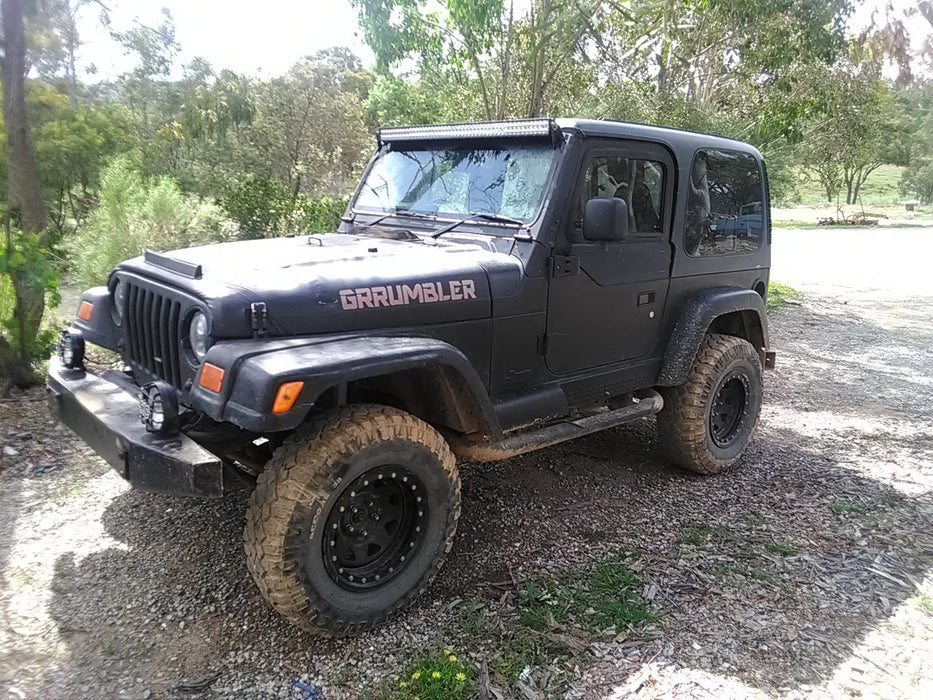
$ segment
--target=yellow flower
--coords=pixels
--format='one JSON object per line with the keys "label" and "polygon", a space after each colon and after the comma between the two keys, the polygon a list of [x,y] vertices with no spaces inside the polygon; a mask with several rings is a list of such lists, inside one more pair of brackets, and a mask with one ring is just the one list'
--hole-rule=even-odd
{"label": "yellow flower", "polygon": [[449,660],[452,664],[453,663],[457,661],[457,657],[455,655],[451,654],[449,656]]}
{"label": "yellow flower", "polygon": [[408,685],[409,684],[405,681],[400,681],[399,686],[402,688],[406,688]]}
{"label": "yellow flower", "polygon": [[412,674],[412,679],[415,680],[419,679],[421,675],[421,671],[417,671]]}
{"label": "yellow flower", "polygon": [[461,682],[466,680],[466,674],[462,672],[458,672],[456,675],[456,679]]}
{"label": "yellow flower", "polygon": [[449,649],[445,648],[443,652],[445,656],[448,656],[452,654],[452,653]]}
{"label": "yellow flower", "polygon": [[441,677],[441,676],[440,672],[436,671],[433,671],[432,673],[432,677],[436,679]]}

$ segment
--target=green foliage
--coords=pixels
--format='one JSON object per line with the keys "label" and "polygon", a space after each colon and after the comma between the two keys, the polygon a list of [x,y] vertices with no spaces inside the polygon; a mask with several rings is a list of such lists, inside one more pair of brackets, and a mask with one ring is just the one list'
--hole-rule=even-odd
{"label": "green foliage", "polygon": [[55,329],[44,330],[32,338],[28,332],[24,335],[15,318],[14,310],[16,305],[13,280],[18,280],[23,284],[40,289],[49,308],[57,307],[60,302],[59,284],[60,272],[53,262],[53,254],[43,246],[41,238],[38,234],[25,234],[20,231],[13,230],[0,239],[0,335],[9,339],[9,345],[16,349],[21,358],[30,363],[45,358],[55,334]]}
{"label": "green foliage", "polygon": [[924,204],[930,204],[933,200],[933,158],[918,158],[904,171],[900,185],[900,192],[905,196],[915,198]]}
{"label": "green foliage", "polygon": [[448,106],[455,103],[451,100],[445,99],[445,95],[439,91],[430,89],[424,81],[409,82],[390,75],[383,75],[378,78],[365,103],[365,110],[367,121],[372,127],[438,123],[451,121],[447,111]]}
{"label": "green foliage", "polygon": [[[636,639],[644,625],[656,619],[640,597],[643,586],[636,557],[616,553],[607,553],[590,564],[525,581],[508,594],[507,602],[496,604],[474,599],[453,601],[450,610],[457,636],[464,648],[463,656],[467,656],[473,646],[480,648],[496,686],[512,685],[526,669],[548,669],[547,687],[540,688],[544,697],[558,697],[566,687],[567,678],[557,669],[585,663],[589,657],[585,653],[594,641],[613,638],[622,633]],[[412,673],[423,669],[439,657],[431,653],[417,658],[393,684],[390,690],[403,681],[410,683]],[[463,671],[468,681],[473,681],[466,665]],[[380,696],[377,692],[376,697],[400,697],[390,694]]]}
{"label": "green foliage", "polygon": [[846,204],[857,203],[863,185],[870,174],[883,164],[905,165],[909,160],[911,137],[904,113],[898,106],[890,87],[880,76],[880,64],[855,64],[849,61],[829,69],[812,71],[811,90],[819,105],[810,121],[807,136],[798,149],[803,167],[822,184],[827,201],[831,202],[844,193]]}
{"label": "green foliage", "polygon": [[335,231],[341,215],[345,212],[349,197],[335,197],[324,195],[313,199],[301,194],[296,195],[269,179],[255,176],[247,176],[229,188],[220,200],[220,204],[229,217],[239,225],[239,237],[245,239],[267,237],[292,233],[313,233]]}
{"label": "green foliage", "polygon": [[789,301],[800,297],[800,292],[788,285],[779,282],[769,281],[766,306],[768,311],[774,311],[785,306]]}
{"label": "green foliage", "polygon": [[299,221],[300,232],[317,233],[330,232],[335,231],[343,214],[346,210],[350,199],[349,195],[337,197],[322,195],[316,198],[305,198],[300,210],[301,214]]}
{"label": "green foliage", "polygon": [[457,654],[446,648],[422,655],[408,666],[402,676],[384,684],[376,696],[387,700],[392,699],[450,700],[473,697],[475,685],[471,666],[458,658]]}
{"label": "green foliage", "polygon": [[933,150],[933,81],[928,80],[917,84],[899,94],[899,103],[906,113],[910,124],[908,131],[911,133],[913,149],[909,165],[904,172],[900,185],[900,190],[905,196],[915,198],[925,205],[933,202]]}
{"label": "green foliage", "polygon": [[584,572],[571,572],[551,578],[542,578],[527,582],[521,590],[519,597],[520,623],[534,630],[543,631],[556,625],[576,626],[593,632],[612,627],[619,631],[646,621],[655,621],[641,597],[639,576],[630,569],[630,562],[622,558],[613,556],[600,561]]}
{"label": "green foliage", "polygon": [[228,216],[239,225],[239,237],[246,239],[259,238],[279,232],[283,223],[289,220],[294,209],[294,197],[290,191],[267,178],[250,175],[229,187],[220,200],[220,204]]}
{"label": "green foliage", "polygon": [[99,284],[105,281],[112,267],[122,260],[139,255],[146,249],[167,250],[223,240],[221,208],[182,193],[173,179],[165,176],[145,179],[129,157],[121,156],[113,160],[101,173],[100,205],[91,213],[84,229],[79,232],[72,242],[75,277],[84,284]]}

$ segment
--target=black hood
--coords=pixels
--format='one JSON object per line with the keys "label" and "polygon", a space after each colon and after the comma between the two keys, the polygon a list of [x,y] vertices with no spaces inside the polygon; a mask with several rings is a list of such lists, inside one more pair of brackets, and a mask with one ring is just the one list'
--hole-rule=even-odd
{"label": "black hood", "polygon": [[[321,235],[236,242],[171,251],[149,261],[142,257],[125,262],[116,269],[155,280],[196,297],[211,314],[211,336],[221,339],[251,336],[250,305],[259,301],[266,305],[268,335],[283,336],[377,328],[390,328],[491,318],[490,275],[506,286],[519,285],[522,273],[521,263],[511,256],[479,246],[448,241],[399,240],[342,234]],[[181,261],[182,265],[174,267],[170,261]]]}

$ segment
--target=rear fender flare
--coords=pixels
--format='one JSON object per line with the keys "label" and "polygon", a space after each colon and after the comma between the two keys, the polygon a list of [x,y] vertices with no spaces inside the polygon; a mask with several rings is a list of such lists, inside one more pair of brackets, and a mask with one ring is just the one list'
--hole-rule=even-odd
{"label": "rear fender flare", "polygon": [[756,290],[735,287],[718,287],[699,292],[688,298],[672,330],[664,356],[657,386],[677,386],[684,383],[705,334],[712,331],[743,337],[751,343],[762,358],[769,342],[765,301]]}

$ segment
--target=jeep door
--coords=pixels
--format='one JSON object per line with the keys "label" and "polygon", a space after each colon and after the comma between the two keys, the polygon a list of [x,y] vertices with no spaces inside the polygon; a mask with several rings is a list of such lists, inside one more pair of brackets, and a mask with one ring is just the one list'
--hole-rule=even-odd
{"label": "jeep door", "polygon": [[[658,144],[595,138],[587,144],[574,185],[575,189],[562,220],[550,273],[545,358],[549,370],[559,375],[649,357],[656,346],[669,283],[671,257],[670,232],[675,170],[670,152]],[[625,236],[611,241],[589,241],[583,235],[583,219],[586,202],[593,197],[618,197],[626,202],[628,224]]]}

